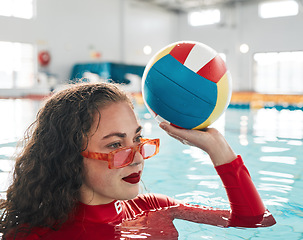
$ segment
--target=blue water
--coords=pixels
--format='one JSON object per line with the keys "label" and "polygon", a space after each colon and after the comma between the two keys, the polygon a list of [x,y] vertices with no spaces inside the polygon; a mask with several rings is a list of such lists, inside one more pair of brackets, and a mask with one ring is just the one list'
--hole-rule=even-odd
{"label": "blue water", "polygon": [[[224,115],[214,124],[224,135],[236,153],[241,155],[266,206],[273,214],[277,222],[273,227],[253,229],[230,228],[226,229],[193,223],[180,220],[175,221],[181,239],[229,239],[233,240],[242,239],[289,239],[294,240],[303,238],[303,124],[303,111],[278,110],[274,109],[260,109],[256,110],[244,109],[228,109]],[[137,111],[145,130],[145,137],[160,137],[161,141],[160,154],[151,159],[146,161],[143,180],[149,191],[161,193],[192,203],[221,208],[229,208],[225,191],[207,155],[199,149],[184,145],[173,139],[158,127],[156,122],[150,116],[143,106],[137,106]]]}
{"label": "blue water", "polygon": [[[268,228],[247,229],[231,228],[226,229],[178,220],[174,221],[180,235],[179,239],[185,240],[208,239],[288,239],[292,240],[303,239],[303,176],[303,111],[278,110],[274,109],[228,109],[224,115],[214,124],[224,135],[236,153],[241,155],[265,204],[275,217],[278,224]],[[182,144],[170,137],[158,127],[156,121],[152,118],[143,105],[136,105],[136,111],[144,129],[144,137],[152,138],[159,137],[161,141],[160,154],[146,161],[143,179],[145,187],[142,191],[161,193],[192,203],[221,208],[229,208],[225,191],[207,155],[199,149]],[[22,137],[25,130],[34,119],[41,104],[41,101],[25,100],[0,100],[1,117],[0,122],[0,192],[3,198],[10,179],[10,172],[14,163],[12,156],[16,151],[17,141]]]}

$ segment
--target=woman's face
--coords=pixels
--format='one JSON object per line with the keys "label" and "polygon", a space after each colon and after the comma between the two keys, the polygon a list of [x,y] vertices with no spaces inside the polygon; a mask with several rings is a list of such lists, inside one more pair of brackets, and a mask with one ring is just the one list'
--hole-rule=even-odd
{"label": "woman's face", "polygon": [[[123,168],[115,169],[109,169],[107,161],[84,158],[84,180],[80,190],[81,192],[81,197],[80,201],[86,204],[95,205],[102,204],[106,204],[115,200],[125,200],[135,198],[139,191],[139,181],[142,174],[144,163],[143,158],[139,152],[136,152],[133,163]],[[127,102],[120,102],[116,103],[113,103],[99,110],[101,115],[100,120],[97,113],[96,115],[91,130],[87,150],[90,152],[108,153],[122,147],[132,147],[140,143],[141,133],[141,127],[138,122],[133,110]],[[134,179],[130,176],[136,176]]]}

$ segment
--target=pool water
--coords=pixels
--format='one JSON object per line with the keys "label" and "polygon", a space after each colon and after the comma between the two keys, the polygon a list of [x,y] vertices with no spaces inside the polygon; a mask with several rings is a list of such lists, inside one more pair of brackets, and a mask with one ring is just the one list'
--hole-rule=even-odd
{"label": "pool water", "polygon": [[[303,115],[303,111],[296,111],[269,109],[252,110],[248,109],[228,109],[224,115],[213,125],[224,135],[236,153],[241,155],[266,206],[273,214],[277,222],[273,227],[252,229],[230,228],[226,229],[178,220],[174,221],[180,235],[179,239],[229,239],[233,240],[242,239],[303,239]],[[149,191],[162,193],[190,203],[222,208],[229,208],[227,197],[221,182],[208,156],[202,150],[182,144],[170,137],[158,127],[156,122],[150,115],[143,106],[138,106],[137,111],[145,130],[144,137],[160,137],[161,141],[160,153],[152,159],[146,161],[143,180]]]}
{"label": "pool water", "polygon": [[[247,229],[243,228],[223,228],[193,223],[181,220],[175,220],[174,223],[182,240],[211,239],[288,239],[292,240],[303,239],[303,158],[303,111],[298,111],[267,109],[238,109],[230,108],[214,125],[226,138],[236,153],[241,155],[266,206],[275,217],[277,224],[268,228]],[[135,109],[144,129],[144,137],[151,138],[161,138],[160,154],[146,161],[143,177],[144,186],[141,192],[151,192],[165,194],[180,200],[184,200],[190,203],[222,208],[229,208],[227,197],[221,182],[212,165],[208,155],[199,149],[182,144],[170,137],[158,127],[156,122],[151,116],[143,105],[137,105]],[[22,138],[24,131],[34,119],[38,110],[41,105],[41,101],[13,99],[0,100],[1,117],[0,123],[0,194],[5,198],[5,192],[10,180],[10,172],[14,163],[12,157],[16,150],[17,141]]]}

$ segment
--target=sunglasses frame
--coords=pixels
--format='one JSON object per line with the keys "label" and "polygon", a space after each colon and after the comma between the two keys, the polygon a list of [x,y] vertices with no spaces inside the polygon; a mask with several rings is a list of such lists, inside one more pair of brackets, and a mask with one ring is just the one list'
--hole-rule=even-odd
{"label": "sunglasses frame", "polygon": [[[141,154],[141,150],[143,145],[147,143],[151,143],[156,146],[156,149],[154,154],[150,156],[146,157],[143,157],[143,159],[147,159],[152,157],[156,155],[159,151],[160,139],[152,139],[142,138],[140,143],[136,146],[132,147],[125,147],[117,149],[108,153],[91,152],[87,151],[82,151],[80,154],[84,157],[91,159],[106,161],[108,162],[108,168],[111,169],[115,169],[122,168],[129,165],[133,162],[133,160],[135,153],[139,151],[140,155]],[[115,153],[122,151],[127,150],[130,149],[131,151],[131,161],[124,164],[118,167],[114,167],[114,161],[113,161]]]}

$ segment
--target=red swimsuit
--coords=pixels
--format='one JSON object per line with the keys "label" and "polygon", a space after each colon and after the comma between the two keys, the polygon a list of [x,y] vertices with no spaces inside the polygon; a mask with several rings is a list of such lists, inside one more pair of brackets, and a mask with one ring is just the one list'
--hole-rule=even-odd
{"label": "red swimsuit", "polygon": [[75,217],[69,220],[57,231],[44,228],[34,228],[31,234],[24,238],[19,233],[17,239],[25,239],[29,240],[38,239],[74,240],[127,239],[144,239],[148,238],[153,239],[178,239],[178,233],[173,224],[173,219],[182,219],[199,223],[208,224],[224,227],[234,226],[241,227],[264,227],[274,225],[275,221],[271,214],[266,210],[245,166],[239,155],[233,162],[216,167],[217,172],[222,180],[230,202],[231,210],[223,210],[182,203],[164,195],[152,194],[148,194],[140,195],[134,199],[125,201],[117,201],[104,205],[91,206],[80,203],[76,211]]}

